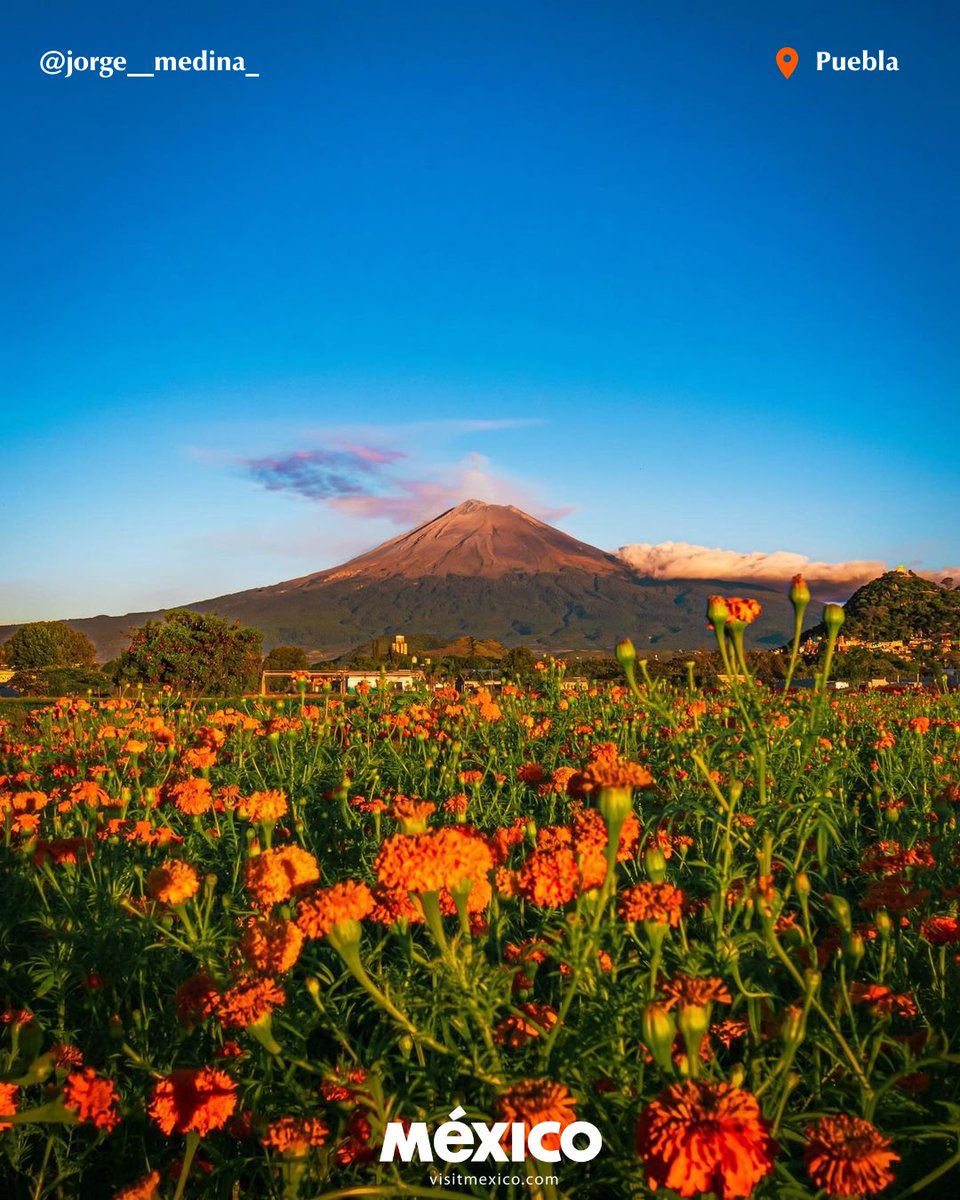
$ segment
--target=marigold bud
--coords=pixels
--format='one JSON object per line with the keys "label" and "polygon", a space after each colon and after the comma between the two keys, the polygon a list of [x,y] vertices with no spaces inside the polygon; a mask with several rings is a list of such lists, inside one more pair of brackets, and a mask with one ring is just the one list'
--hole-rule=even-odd
{"label": "marigold bud", "polygon": [[851,913],[849,903],[844,897],[833,894],[827,897],[830,908],[841,928],[844,932],[848,932],[852,929],[851,920]]}
{"label": "marigold bud", "polygon": [[645,867],[648,876],[652,882],[657,883],[663,882],[666,874],[666,859],[660,847],[652,844],[646,851],[644,859]]}
{"label": "marigold bud", "polygon": [[803,610],[809,603],[811,599],[811,594],[809,588],[801,574],[797,574],[793,578],[788,594],[791,603],[795,610]]}
{"label": "marigold bud", "polygon": [[699,1062],[700,1048],[703,1038],[709,1029],[712,1004],[680,1004],[678,1014],[678,1027],[683,1037],[692,1069]]}
{"label": "marigold bud", "polygon": [[854,933],[844,939],[844,953],[847,960],[852,969],[856,969],[863,957],[865,952],[865,944],[864,939],[861,934]]}
{"label": "marigold bud", "polygon": [[608,834],[611,838],[620,831],[624,821],[632,809],[632,790],[628,787],[602,787],[599,793],[598,808],[606,823]]}
{"label": "marigold bud", "polygon": [[635,662],[637,655],[635,647],[631,639],[627,638],[620,641],[616,644],[615,652],[616,657],[621,666],[625,666],[629,663]]}
{"label": "marigold bud", "polygon": [[835,633],[843,626],[845,619],[845,613],[843,607],[838,604],[828,604],[824,607],[823,614],[823,622],[830,633]]}
{"label": "marigold bud", "polygon": [[725,600],[720,596],[717,595],[708,597],[707,614],[707,619],[713,626],[721,626],[727,622],[730,618],[730,613]]}
{"label": "marigold bud", "polygon": [[889,938],[893,931],[893,923],[888,912],[884,909],[880,909],[875,912],[874,923],[879,935],[883,938]]}
{"label": "marigold bud", "polygon": [[673,1072],[672,1049],[677,1031],[677,1025],[672,1013],[658,1003],[651,1003],[644,1007],[641,1024],[641,1039],[660,1068],[669,1074]]}
{"label": "marigold bud", "polygon": [[805,1022],[803,1009],[794,1005],[786,1007],[781,1028],[781,1036],[788,1051],[796,1048],[803,1039],[805,1032]]}
{"label": "marigold bud", "polygon": [[805,872],[798,872],[795,878],[795,886],[798,896],[803,897],[808,897],[811,892],[811,885],[809,877]]}

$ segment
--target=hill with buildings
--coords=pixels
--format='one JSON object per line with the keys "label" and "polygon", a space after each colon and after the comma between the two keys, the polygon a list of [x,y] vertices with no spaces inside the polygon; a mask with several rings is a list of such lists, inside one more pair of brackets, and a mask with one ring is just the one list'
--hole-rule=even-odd
{"label": "hill with buildings", "polygon": [[[858,589],[844,605],[845,620],[842,630],[843,643],[849,647],[861,646],[882,649],[953,649],[960,643],[960,590],[951,578],[935,583],[903,568],[887,572]],[[805,640],[822,638],[826,632],[823,624],[812,626],[805,635]]]}

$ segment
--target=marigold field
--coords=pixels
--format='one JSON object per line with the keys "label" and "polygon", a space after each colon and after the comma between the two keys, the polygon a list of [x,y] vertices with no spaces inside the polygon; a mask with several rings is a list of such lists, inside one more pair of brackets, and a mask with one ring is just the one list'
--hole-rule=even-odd
{"label": "marigold field", "polygon": [[[0,1045],[0,1193],[6,1200],[434,1196],[799,1198],[957,1194],[960,1156],[960,859],[960,699],[955,695],[772,693],[744,678],[717,692],[650,683],[565,692],[559,665],[546,664],[537,687],[460,695],[451,690],[200,703],[166,695],[105,701],[64,700],[1,726],[0,801],[5,827],[0,915],[3,1023]],[[590,1161],[413,1163],[379,1161],[388,1121],[444,1123],[459,1105],[470,1123],[593,1122],[604,1146]],[[430,1182],[453,1171],[522,1176],[498,1186]]]}

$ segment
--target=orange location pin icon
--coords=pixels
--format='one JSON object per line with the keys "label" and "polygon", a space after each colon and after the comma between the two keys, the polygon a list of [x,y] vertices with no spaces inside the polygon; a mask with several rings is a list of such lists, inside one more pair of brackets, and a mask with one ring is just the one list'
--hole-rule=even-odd
{"label": "orange location pin icon", "polygon": [[792,47],[783,47],[776,53],[776,62],[780,70],[785,78],[789,78],[796,68],[798,61],[798,54]]}

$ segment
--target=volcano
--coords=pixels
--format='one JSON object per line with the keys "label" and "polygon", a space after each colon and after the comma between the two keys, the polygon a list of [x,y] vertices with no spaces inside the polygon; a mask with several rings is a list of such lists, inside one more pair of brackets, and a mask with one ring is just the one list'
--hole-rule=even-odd
{"label": "volcano", "polygon": [[[296,579],[182,606],[235,619],[262,630],[266,649],[279,644],[301,645],[319,657],[331,658],[371,638],[395,633],[495,639],[507,645],[527,644],[548,651],[611,651],[619,638],[630,636],[642,652],[692,650],[708,643],[704,614],[708,595],[739,593],[744,586],[721,580],[663,580],[640,577],[623,559],[578,540],[516,508],[469,500],[341,565]],[[102,658],[111,658],[128,644],[130,629],[163,613],[155,612],[71,620],[69,624],[91,636]],[[754,646],[780,646],[792,629],[792,614],[784,594],[771,588],[751,586],[748,593],[760,599],[765,615],[749,631]]]}

